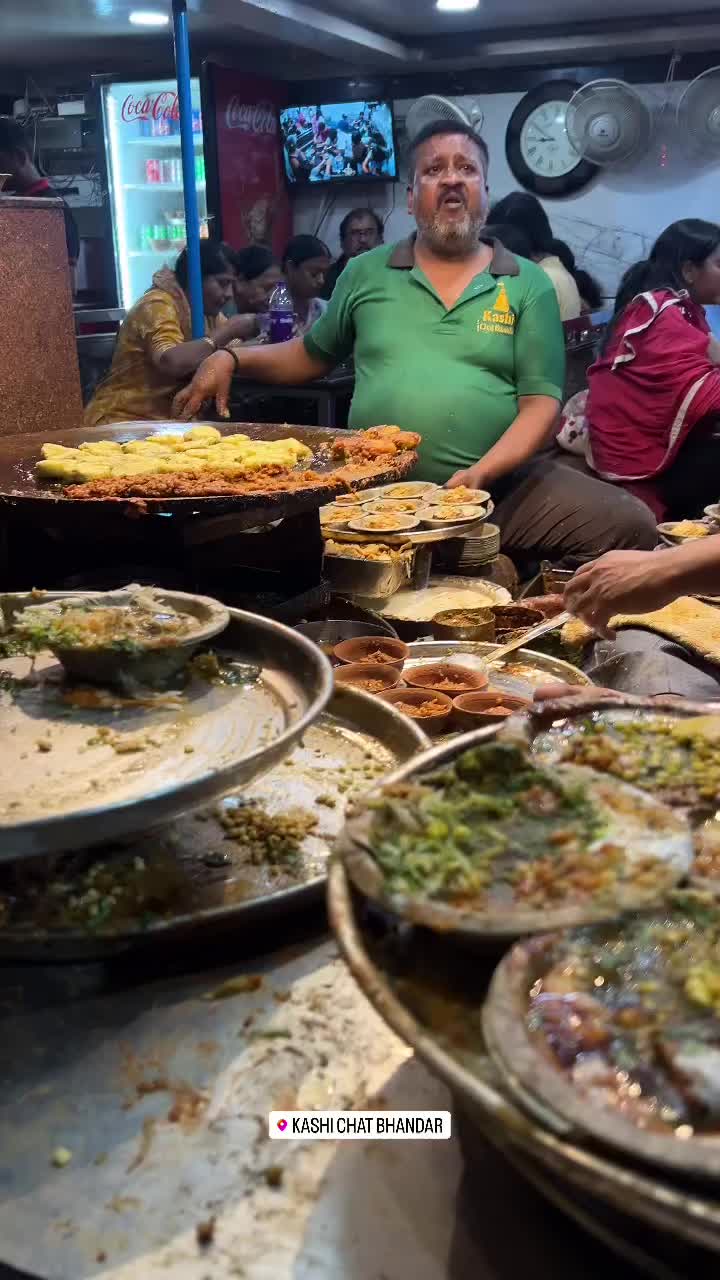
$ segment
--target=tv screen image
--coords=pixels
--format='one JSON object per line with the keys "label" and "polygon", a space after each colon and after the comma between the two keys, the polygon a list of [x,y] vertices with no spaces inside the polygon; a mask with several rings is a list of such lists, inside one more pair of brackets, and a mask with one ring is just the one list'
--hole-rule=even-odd
{"label": "tv screen image", "polygon": [[396,180],[397,167],[392,107],[390,103],[377,101],[358,101],[335,104],[289,107],[281,110],[280,119],[285,169],[289,182],[294,185],[343,181]]}

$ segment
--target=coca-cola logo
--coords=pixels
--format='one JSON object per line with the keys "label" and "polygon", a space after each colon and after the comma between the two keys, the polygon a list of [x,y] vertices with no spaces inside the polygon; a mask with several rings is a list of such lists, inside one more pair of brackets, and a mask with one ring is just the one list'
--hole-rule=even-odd
{"label": "coca-cola logo", "polygon": [[129,93],[122,104],[121,117],[123,121],[128,122],[140,120],[179,119],[178,94],[171,90],[165,90],[155,94],[136,97]]}
{"label": "coca-cola logo", "polygon": [[267,102],[260,102],[252,104],[244,103],[238,95],[229,98],[225,114],[225,122],[227,129],[234,129],[253,134],[268,134],[273,135],[277,133],[277,122],[275,110],[272,104]]}

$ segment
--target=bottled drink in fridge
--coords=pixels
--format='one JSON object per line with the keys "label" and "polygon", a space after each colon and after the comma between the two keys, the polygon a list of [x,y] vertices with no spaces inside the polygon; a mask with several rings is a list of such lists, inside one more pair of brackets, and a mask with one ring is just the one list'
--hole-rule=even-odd
{"label": "bottled drink in fridge", "polygon": [[282,282],[276,286],[271,296],[269,309],[270,323],[270,343],[278,343],[286,341],[292,338],[295,324],[295,314],[291,295],[286,284]]}
{"label": "bottled drink in fridge", "polygon": [[145,164],[146,178],[146,182],[153,184],[160,183],[161,179],[161,163],[159,159],[147,159]]}

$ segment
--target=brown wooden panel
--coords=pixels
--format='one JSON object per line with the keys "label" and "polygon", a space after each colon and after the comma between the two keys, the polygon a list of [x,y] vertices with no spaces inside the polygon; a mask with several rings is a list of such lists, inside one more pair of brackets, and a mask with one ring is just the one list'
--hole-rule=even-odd
{"label": "brown wooden panel", "polygon": [[29,199],[0,196],[0,429],[0,436],[38,432],[47,433],[79,427],[82,419],[82,405],[63,214],[60,202],[52,199]]}

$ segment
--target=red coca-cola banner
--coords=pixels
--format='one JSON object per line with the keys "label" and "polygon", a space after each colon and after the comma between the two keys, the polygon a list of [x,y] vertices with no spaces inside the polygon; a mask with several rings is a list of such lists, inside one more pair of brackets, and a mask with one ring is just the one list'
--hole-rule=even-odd
{"label": "red coca-cola banner", "polygon": [[291,233],[290,203],[284,179],[278,113],[286,100],[283,85],[268,79],[249,76],[234,70],[215,65],[209,68],[214,91],[217,158],[223,238],[237,249],[255,243],[268,245],[280,256]]}

